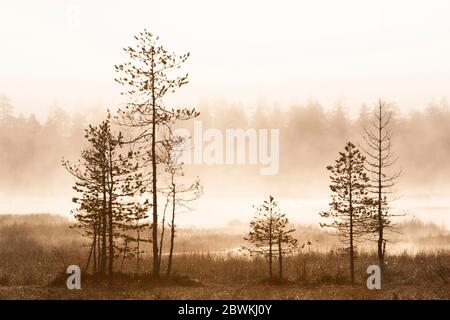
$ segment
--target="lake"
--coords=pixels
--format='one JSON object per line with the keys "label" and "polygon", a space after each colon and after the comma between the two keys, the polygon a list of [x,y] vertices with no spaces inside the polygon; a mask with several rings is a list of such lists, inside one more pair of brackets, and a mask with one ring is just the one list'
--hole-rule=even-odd
{"label": "lake", "polygon": [[[246,222],[250,221],[254,213],[253,205],[259,204],[265,199],[261,198],[229,197],[212,197],[206,195],[197,201],[192,212],[180,214],[177,218],[179,226],[214,227],[224,226],[231,221],[236,220]],[[450,199],[446,197],[404,197],[392,203],[392,210],[396,213],[406,213],[406,217],[395,218],[400,220],[415,218],[445,226],[450,229]],[[74,204],[70,202],[70,197],[65,198],[9,198],[0,200],[0,213],[20,214],[39,213],[52,213],[70,216],[70,210],[74,208]],[[328,207],[329,198],[318,197],[305,199],[291,198],[278,198],[281,210],[287,214],[291,221],[304,224],[318,224],[320,220],[318,213]]]}

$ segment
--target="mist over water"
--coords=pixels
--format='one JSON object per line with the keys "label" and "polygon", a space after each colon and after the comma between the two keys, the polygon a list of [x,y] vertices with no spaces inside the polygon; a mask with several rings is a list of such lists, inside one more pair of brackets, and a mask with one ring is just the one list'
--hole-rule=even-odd
{"label": "mist over water", "polygon": [[[201,115],[197,120],[202,121],[204,130],[211,128],[224,132],[228,129],[279,129],[280,135],[279,171],[275,174],[266,176],[260,174],[260,165],[243,164],[223,165],[192,164],[186,166],[186,176],[199,177],[204,187],[204,195],[194,203],[192,212],[180,214],[177,219],[180,226],[216,227],[225,225],[232,220],[248,222],[254,214],[253,206],[258,204],[270,194],[279,199],[281,208],[293,221],[304,224],[318,224],[320,211],[327,209],[329,201],[329,179],[326,166],[333,163],[346,141],[350,140],[363,147],[363,128],[370,122],[371,108],[364,105],[357,116],[350,118],[345,108],[339,105],[326,111],[319,103],[311,102],[305,105],[294,105],[289,108],[280,109],[259,106],[251,113],[243,106],[225,104],[216,106],[204,105],[200,108]],[[0,115],[2,126],[0,130],[1,147],[0,168],[0,213],[54,213],[70,216],[70,210],[75,208],[71,200],[74,195],[72,189],[73,180],[60,165],[61,158],[76,160],[85,145],[83,130],[88,124],[99,122],[105,113],[97,110],[70,115],[60,108],[54,109],[45,121],[38,121],[32,116],[15,115],[13,105],[7,98],[2,97]],[[447,160],[450,156],[448,123],[450,123],[450,111],[446,100],[438,104],[431,104],[425,111],[400,115],[400,107],[395,108],[393,151],[399,156],[397,164],[404,172],[392,197],[399,199],[392,203],[392,210],[408,216],[396,219],[400,221],[413,217],[443,225],[450,226],[450,201],[448,197],[450,174],[450,166]],[[194,124],[190,122],[184,128],[191,130]]]}
{"label": "mist over water", "polygon": [[[193,207],[193,211],[177,215],[178,225],[182,227],[214,228],[223,227],[236,220],[247,224],[253,217],[254,213],[253,206],[262,202],[262,197],[245,198],[239,197],[211,197],[204,195]],[[425,222],[431,222],[450,229],[450,199],[442,197],[420,199],[416,198],[403,198],[392,204],[392,211],[407,215],[395,218],[395,222],[401,222],[413,219],[418,219]],[[0,202],[0,212],[15,214],[46,213],[59,214],[72,219],[70,211],[76,207],[68,198],[39,199],[17,199],[5,199]],[[280,207],[290,218],[293,222],[308,225],[318,225],[321,220],[318,213],[328,208],[328,198],[317,198],[300,199],[292,198],[279,198]]]}

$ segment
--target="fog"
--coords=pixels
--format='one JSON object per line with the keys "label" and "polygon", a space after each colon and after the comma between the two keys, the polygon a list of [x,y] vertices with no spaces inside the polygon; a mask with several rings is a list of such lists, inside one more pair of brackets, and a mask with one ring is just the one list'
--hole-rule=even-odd
{"label": "fog", "polygon": [[[180,225],[221,226],[232,220],[248,221],[253,215],[252,207],[270,194],[280,199],[280,206],[296,223],[315,224],[319,221],[318,212],[328,207],[329,197],[327,165],[332,164],[347,141],[351,141],[363,147],[363,128],[369,125],[372,109],[369,105],[361,107],[357,115],[350,117],[345,105],[323,106],[311,100],[303,105],[292,105],[281,108],[262,105],[252,108],[237,104],[221,103],[200,105],[199,109],[201,113],[197,121],[202,121],[204,129],[214,128],[223,132],[230,128],[252,128],[279,129],[280,142],[279,171],[273,175],[260,175],[260,164],[220,165],[193,164],[186,166],[187,176],[200,176],[204,189],[204,194],[197,202],[193,212],[180,215]],[[60,159],[76,160],[85,144],[83,130],[90,123],[95,123],[104,117],[106,108],[99,106],[71,114],[65,112],[63,106],[53,108],[46,120],[38,121],[34,115],[24,116],[15,114],[12,102],[4,95],[0,100],[1,141],[0,174],[0,213],[31,213],[48,212],[68,215],[73,206],[71,202],[73,181],[71,177],[61,166]],[[450,175],[450,133],[448,129],[450,110],[446,101],[442,100],[438,103],[430,104],[421,112],[402,113],[400,106],[392,105],[394,138],[393,149],[399,159],[396,166],[404,172],[395,190],[393,209],[400,213],[441,224],[449,225],[450,202],[448,198]],[[184,127],[192,130],[192,122]]]}

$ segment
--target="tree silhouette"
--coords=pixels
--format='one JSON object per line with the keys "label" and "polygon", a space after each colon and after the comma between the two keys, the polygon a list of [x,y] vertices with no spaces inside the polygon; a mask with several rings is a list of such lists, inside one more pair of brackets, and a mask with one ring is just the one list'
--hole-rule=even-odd
{"label": "tree silhouette", "polygon": [[392,112],[388,110],[389,106],[386,102],[379,100],[374,113],[374,118],[370,127],[365,129],[365,136],[366,148],[365,153],[367,156],[367,170],[370,174],[370,191],[376,198],[375,205],[377,212],[376,218],[373,222],[373,230],[377,237],[377,246],[378,258],[380,266],[383,270],[387,239],[385,230],[394,228],[392,221],[392,217],[397,215],[392,214],[389,209],[389,203],[392,199],[388,196],[393,192],[392,187],[394,187],[398,179],[402,173],[401,171],[391,172],[391,168],[397,161],[392,151],[392,131],[390,127],[392,118]]}
{"label": "tree silhouette", "polygon": [[123,270],[126,260],[134,258],[136,259],[136,273],[140,273],[140,268],[143,252],[141,244],[151,242],[150,238],[145,237],[146,232],[150,229],[150,225],[147,221],[148,217],[147,213],[149,208],[148,199],[142,204],[127,207],[122,213],[122,219],[118,223],[118,236],[122,241],[121,245],[116,247],[118,252],[117,256],[122,258],[121,266],[121,270]]}
{"label": "tree silhouette", "polygon": [[118,123],[126,127],[134,129],[137,134],[128,142],[143,144],[145,151],[142,155],[141,163],[146,165],[151,173],[151,181],[148,190],[152,195],[152,228],[153,276],[159,277],[160,273],[159,264],[158,237],[158,172],[159,164],[157,155],[161,150],[161,144],[174,123],[178,120],[186,120],[197,116],[198,112],[193,109],[184,108],[178,109],[168,109],[163,102],[168,93],[172,93],[178,88],[188,83],[188,75],[172,76],[189,57],[189,53],[180,56],[168,51],[158,42],[159,38],[146,30],[134,36],[137,44],[133,47],[129,46],[123,49],[128,57],[128,61],[122,64],[116,65],[115,68],[119,75],[115,80],[125,88],[123,94],[127,95],[129,99],[124,108],[119,109],[118,114],[115,118]]}
{"label": "tree silhouette", "polygon": [[362,236],[369,232],[369,228],[371,216],[371,200],[368,195],[369,179],[364,169],[365,158],[353,143],[348,142],[345,147],[345,151],[339,153],[339,158],[333,166],[328,166],[327,169],[331,174],[330,178],[331,180],[330,188],[333,193],[329,211],[320,212],[321,217],[330,220],[330,222],[320,223],[321,227],[335,229],[341,240],[345,246],[345,250],[350,259],[350,272],[351,282],[355,283],[354,265],[356,246],[355,242]]}
{"label": "tree silhouette", "polygon": [[272,196],[269,196],[269,199],[264,201],[260,206],[256,207],[256,211],[254,219],[250,223],[250,230],[248,234],[244,239],[252,244],[252,247],[243,247],[243,249],[248,251],[251,256],[256,255],[262,255],[268,258],[269,274],[269,278],[273,279],[273,257],[278,251],[279,267],[279,279],[281,280],[282,276],[283,258],[283,254],[291,252],[297,245],[297,240],[293,238],[292,233],[296,230],[289,226],[289,221],[285,214],[280,211],[278,204]]}
{"label": "tree silhouette", "polygon": [[148,208],[146,203],[141,204],[133,198],[143,192],[142,175],[138,171],[137,165],[133,163],[133,152],[128,152],[125,156],[118,151],[122,141],[122,136],[119,132],[117,136],[112,133],[109,121],[108,120],[95,127],[90,125],[85,136],[90,145],[81,153],[81,160],[74,164],[63,159],[62,163],[66,170],[75,177],[75,183],[74,190],[82,197],[74,197],[72,201],[80,205],[74,214],[79,223],[77,227],[84,229],[85,235],[92,238],[92,243],[87,268],[92,254],[94,258],[94,272],[98,270],[103,275],[107,273],[112,279],[114,268],[115,246],[115,239],[120,236],[119,229],[124,227],[130,216],[136,217],[140,220],[147,218],[143,214]]}
{"label": "tree silhouette", "polygon": [[[192,183],[186,180],[183,168],[184,163],[179,162],[177,156],[183,149],[185,145],[185,137],[173,137],[166,140],[164,144],[165,149],[164,158],[164,168],[167,176],[165,186],[162,190],[162,192],[167,198],[163,219],[162,230],[164,230],[166,208],[170,208],[171,212],[171,219],[169,224],[170,230],[170,240],[168,261],[166,273],[167,278],[171,275],[172,271],[174,246],[175,245],[176,227],[175,220],[177,214],[193,210],[191,209],[190,204],[201,196],[203,190],[198,177]],[[160,257],[162,250],[162,239],[161,240]],[[164,238],[162,232],[161,238]]]}

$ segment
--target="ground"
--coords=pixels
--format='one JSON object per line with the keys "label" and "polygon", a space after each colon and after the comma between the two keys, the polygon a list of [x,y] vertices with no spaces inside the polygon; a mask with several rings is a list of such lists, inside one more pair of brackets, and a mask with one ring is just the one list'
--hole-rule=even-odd
{"label": "ground", "polygon": [[[350,278],[348,257],[330,242],[331,247],[313,244],[310,248],[305,248],[284,259],[283,268],[284,281],[282,287],[273,281],[268,281],[268,261],[261,257],[248,257],[225,248],[237,248],[242,242],[243,234],[227,234],[223,230],[211,231],[188,230],[181,231],[177,239],[179,252],[174,256],[172,277],[166,279],[167,258],[163,255],[162,263],[162,278],[156,281],[151,276],[152,258],[148,255],[143,256],[138,271],[135,259],[123,260],[117,259],[113,287],[105,286],[103,277],[92,273],[92,265],[86,268],[89,251],[83,238],[61,218],[61,222],[49,215],[12,216],[0,216],[0,299],[243,299],[450,299],[450,234],[437,226],[420,223],[411,223],[402,229],[402,237],[417,236],[412,246],[424,250],[393,252],[387,255],[381,290],[368,290],[366,286],[368,266],[378,264],[378,257],[374,250],[360,250],[355,265],[355,277],[357,284],[353,287],[348,284]],[[69,291],[66,286],[68,264],[82,266],[82,290]],[[322,233],[299,227],[304,239],[320,239],[319,243],[327,243]],[[278,275],[278,268],[275,264],[275,275]],[[426,241],[419,241],[420,234]],[[152,248],[143,248],[147,253]],[[420,243],[429,247],[420,247]]]}
{"label": "ground", "polygon": [[326,285],[310,287],[301,287],[293,285],[282,286],[260,285],[245,286],[231,285],[174,286],[158,286],[146,288],[98,287],[87,287],[80,290],[70,290],[60,287],[38,286],[6,286],[0,287],[0,300],[13,299],[49,299],[53,300],[64,299],[155,299],[163,300],[176,299],[234,299],[238,300],[255,299],[286,299],[290,300],[323,299],[421,299],[450,299],[450,285],[431,286],[388,286],[379,290],[368,290],[362,283],[353,287],[349,285]]}

